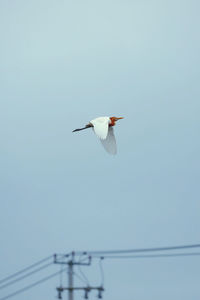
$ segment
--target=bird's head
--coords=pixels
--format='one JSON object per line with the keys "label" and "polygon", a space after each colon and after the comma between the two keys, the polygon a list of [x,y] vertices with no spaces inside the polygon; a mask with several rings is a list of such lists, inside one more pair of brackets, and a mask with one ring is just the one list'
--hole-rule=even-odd
{"label": "bird's head", "polygon": [[114,126],[116,122],[117,121],[121,119],[123,119],[123,117],[110,117],[111,122],[111,126]]}

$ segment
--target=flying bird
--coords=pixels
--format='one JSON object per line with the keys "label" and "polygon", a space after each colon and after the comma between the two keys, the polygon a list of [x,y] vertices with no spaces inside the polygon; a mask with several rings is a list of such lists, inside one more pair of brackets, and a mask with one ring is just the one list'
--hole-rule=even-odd
{"label": "flying bird", "polygon": [[73,130],[73,132],[80,131],[85,129],[92,128],[97,136],[100,140],[103,146],[107,152],[114,155],[117,153],[117,149],[116,140],[114,134],[113,128],[118,120],[123,119],[123,117],[118,117],[120,118],[114,117],[99,117],[90,121],[85,127]]}

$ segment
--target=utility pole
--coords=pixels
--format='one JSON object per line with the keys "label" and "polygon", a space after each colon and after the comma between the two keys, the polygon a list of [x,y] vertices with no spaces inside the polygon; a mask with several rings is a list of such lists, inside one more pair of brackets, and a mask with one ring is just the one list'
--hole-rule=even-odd
{"label": "utility pole", "polygon": [[74,291],[77,290],[83,290],[84,292],[84,298],[88,300],[89,294],[89,292],[93,290],[97,290],[98,292],[98,298],[100,299],[102,298],[102,294],[104,290],[103,286],[90,286],[88,282],[88,286],[74,287],[74,282],[73,278],[74,272],[74,266],[78,265],[79,266],[91,266],[91,257],[89,256],[86,257],[87,261],[85,262],[77,261],[76,258],[76,254],[77,253],[73,252],[71,254],[63,255],[54,254],[54,262],[55,264],[68,265],[68,287],[61,287],[63,286],[57,287],[58,297],[58,299],[62,299],[62,294],[65,290],[68,291],[68,300],[74,300]]}
{"label": "utility pole", "polygon": [[68,298],[69,300],[73,300],[73,261],[70,261],[68,264],[68,289],[69,287],[68,292]]}

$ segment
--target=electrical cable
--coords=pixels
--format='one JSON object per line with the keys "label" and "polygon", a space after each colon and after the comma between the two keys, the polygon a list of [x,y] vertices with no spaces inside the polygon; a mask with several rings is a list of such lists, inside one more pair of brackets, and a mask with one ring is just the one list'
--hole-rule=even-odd
{"label": "electrical cable", "polygon": [[60,283],[60,287],[62,287],[62,283],[63,279],[62,274],[64,271],[64,269],[67,270],[66,267],[65,269],[63,265],[61,265],[60,270],[60,275],[59,273],[60,277],[59,275]]}
{"label": "electrical cable", "polygon": [[193,245],[189,245],[173,246],[162,247],[146,248],[131,249],[119,250],[108,250],[92,251],[88,251],[84,253],[91,254],[103,254],[119,254],[143,252],[147,252],[162,251],[178,250],[183,249],[196,248],[200,248],[200,244],[191,244]]}
{"label": "electrical cable", "polygon": [[16,279],[12,280],[12,281],[7,283],[2,286],[0,286],[0,290],[5,288],[6,287],[11,285],[21,280],[26,278],[27,277],[31,276],[31,275],[40,271],[48,267],[54,263],[52,262],[50,263],[49,263],[39,268],[37,268],[37,269],[30,272],[29,273],[22,276]]}
{"label": "electrical cable", "polygon": [[[155,254],[149,255],[128,255],[124,256],[112,255],[114,256],[109,255],[101,256],[101,258],[106,259],[123,259],[140,258],[156,258],[169,257],[173,257],[190,256],[200,256],[200,252],[194,252],[192,253],[182,253],[166,254]],[[100,257],[95,255],[93,258],[98,258]]]}
{"label": "electrical cable", "polygon": [[86,257],[79,260],[79,263],[82,263],[89,260],[89,256],[86,256]]}
{"label": "electrical cable", "polygon": [[0,300],[5,300],[17,295],[22,293],[46,281],[49,280],[54,277],[58,275],[60,275],[58,274],[62,271],[58,271],[58,272],[52,274],[46,277],[42,278],[42,279],[35,282],[34,283],[27,286],[14,292],[14,293],[8,295],[2,298],[0,298]]}
{"label": "electrical cable", "polygon": [[59,260],[62,259],[68,258],[71,254],[72,253],[68,253],[66,254],[58,254],[54,255],[54,264],[56,260],[57,263],[59,263]]}
{"label": "electrical cable", "polygon": [[[86,255],[91,254],[93,258],[99,258],[100,260],[99,262],[101,270],[102,284],[104,280],[104,275],[102,265],[102,259],[119,259],[154,258],[174,257],[193,256],[200,256],[200,252],[183,253],[163,254],[158,254],[136,255],[116,255],[119,254],[127,254],[145,252],[166,251],[187,249],[196,248],[200,248],[200,244],[191,244],[193,245],[170,246],[164,247],[144,248],[121,250],[92,251],[84,252],[75,252],[80,255],[79,262],[81,262],[86,259],[86,257],[82,258],[82,256]],[[61,268],[59,272],[54,273],[37,281],[2,298],[0,300],[5,300],[10,298],[36,286],[64,272],[66,270]],[[54,256],[51,255],[15,273],[0,280],[0,285],[5,282],[43,263]],[[7,283],[0,287],[2,289],[39,271],[51,265],[53,263],[49,263],[42,266],[18,278]],[[79,270],[85,282],[89,285],[89,281],[79,266]],[[74,273],[79,279],[83,281],[78,274]]]}
{"label": "electrical cable", "polygon": [[29,266],[11,275],[6,277],[1,280],[0,279],[0,284],[2,284],[2,283],[11,279],[29,270],[30,269],[35,267],[50,259],[51,258],[53,258],[52,254],[51,256],[49,256]]}
{"label": "electrical cable", "polygon": [[79,258],[78,268],[79,272],[81,275],[86,284],[89,286],[89,281],[85,274],[83,272],[81,268],[80,262],[81,264],[81,257],[85,254],[82,253]]}
{"label": "electrical cable", "polygon": [[73,272],[73,276],[74,275],[83,283],[88,285],[88,283],[84,280],[83,279],[80,275],[75,272]]}

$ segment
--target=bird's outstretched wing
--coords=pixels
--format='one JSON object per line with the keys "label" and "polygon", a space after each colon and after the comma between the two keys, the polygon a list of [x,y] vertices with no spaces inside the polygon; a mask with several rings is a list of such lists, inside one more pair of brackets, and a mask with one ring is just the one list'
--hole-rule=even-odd
{"label": "bird's outstretched wing", "polygon": [[108,134],[108,130],[109,124],[110,119],[107,117],[101,117],[97,118],[89,122],[93,125],[93,127],[94,131],[97,136],[102,140],[105,140]]}
{"label": "bird's outstretched wing", "polygon": [[114,131],[112,127],[109,127],[108,132],[106,139],[100,139],[101,142],[105,150],[109,153],[113,155],[115,155],[117,153],[117,149],[116,140],[114,135]]}

